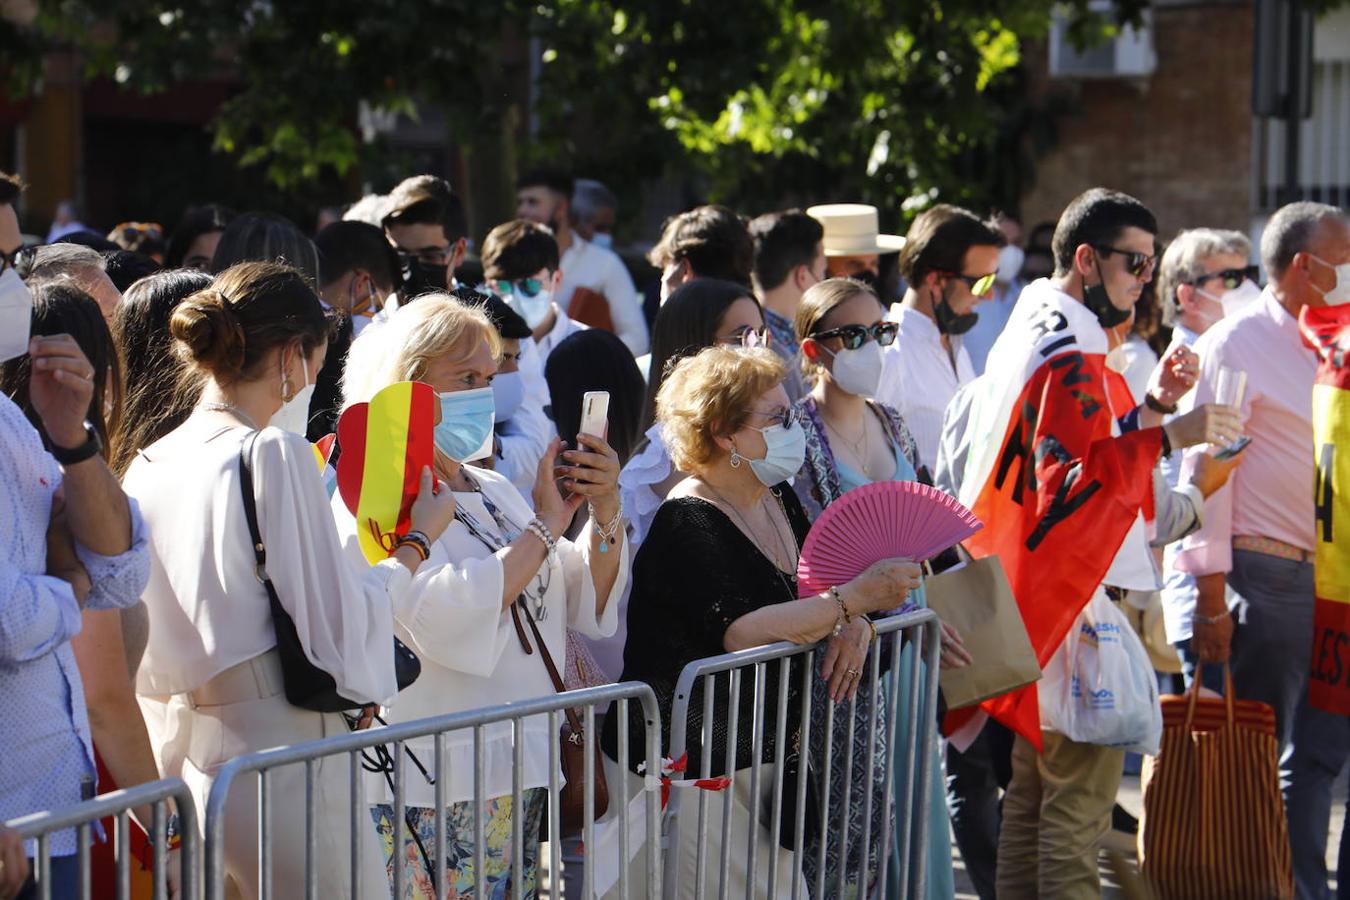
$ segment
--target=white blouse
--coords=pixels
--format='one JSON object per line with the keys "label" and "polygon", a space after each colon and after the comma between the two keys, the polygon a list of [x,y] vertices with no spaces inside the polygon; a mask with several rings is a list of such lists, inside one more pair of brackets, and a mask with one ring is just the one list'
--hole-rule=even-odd
{"label": "white blouse", "polygon": [[[130,466],[123,487],[136,500],[151,531],[151,574],[144,596],[150,624],[149,640],[137,677],[137,693],[144,695],[180,694],[197,689],[221,671],[271,650],[277,643],[267,594],[253,573],[255,564],[240,491],[238,453],[250,429],[224,426],[194,416],[182,427],[143,452]],[[311,660],[333,676],[341,695],[363,702],[387,702],[397,691],[393,661],[392,603],[406,592],[411,579],[406,568],[394,560],[356,569],[343,557],[313,450],[303,438],[275,428],[265,428],[254,446],[253,472],[260,529],[266,547],[268,572]]]}
{"label": "white blouse", "polygon": [[[395,699],[387,719],[391,724],[550,695],[556,692],[539,653],[523,652],[511,615],[502,605],[504,575],[500,556],[474,537],[465,525],[456,519],[433,545],[431,555],[414,576],[411,589],[394,603],[395,633],[417,653],[423,666],[419,679]],[[560,538],[556,561],[546,562],[547,574],[532,581],[528,590],[537,592],[541,578],[546,578],[543,619],[537,623],[555,663],[561,666],[565,658],[565,628],[593,637],[611,636],[617,629],[619,598],[625,591],[629,566],[627,538],[609,550],[620,553],[618,573],[602,615],[597,618],[595,587],[589,571],[591,532],[589,523],[575,543]],[[510,794],[513,762],[510,723],[484,728],[485,796],[489,798]],[[447,735],[445,802],[472,801],[474,780],[473,729]],[[549,730],[546,715],[527,720],[523,750],[525,780],[521,789],[548,786],[550,744],[558,740]],[[535,516],[513,485],[498,472],[468,467],[484,493],[518,532]],[[406,755],[403,779],[408,805],[434,807],[434,787]],[[455,502],[488,534],[501,541],[501,532],[478,492],[454,492]],[[331,502],[346,552],[353,561],[363,562],[354,519],[338,495]],[[410,740],[406,745],[434,778],[434,738]],[[393,802],[384,776],[370,775],[366,784],[372,802]],[[533,645],[533,634],[526,623],[525,631]],[[532,614],[536,601],[526,598]]]}

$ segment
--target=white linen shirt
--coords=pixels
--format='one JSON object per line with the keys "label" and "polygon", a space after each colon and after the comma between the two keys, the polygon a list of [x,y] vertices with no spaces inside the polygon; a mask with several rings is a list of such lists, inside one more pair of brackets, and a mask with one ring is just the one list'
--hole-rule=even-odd
{"label": "white linen shirt", "polygon": [[[277,644],[267,593],[254,574],[255,563],[240,488],[238,458],[242,442],[252,432],[244,427],[225,427],[195,415],[186,424],[146,450],[131,463],[123,487],[138,502],[151,529],[151,573],[144,597],[150,623],[149,640],[136,681],[137,694],[152,696],[191,692],[224,670],[269,651]],[[392,601],[406,592],[411,580],[408,570],[394,559],[356,569],[343,556],[312,447],[303,438],[272,427],[263,429],[254,447],[253,474],[259,526],[266,549],[268,573],[310,659],[334,678],[339,694],[361,702],[388,702],[397,691],[393,657]]]}
{"label": "white linen shirt", "polygon": [[579,287],[590,289],[604,296],[608,303],[615,331],[635,357],[646,353],[649,346],[649,336],[642,308],[642,299],[621,259],[612,251],[587,241],[573,231],[571,244],[560,260],[559,266],[563,276],[557,299],[558,304],[564,311],[568,310],[573,293]]}
{"label": "white linen shirt", "polygon": [[[395,603],[395,633],[418,654],[423,666],[420,678],[397,697],[387,718],[391,724],[554,694],[555,689],[538,651],[529,656],[522,650],[510,612],[502,607],[504,550],[493,552],[456,519],[432,546],[431,554],[412,580],[412,588]],[[629,559],[626,539],[609,550],[620,553],[618,574],[601,617],[595,616],[596,595],[589,569],[591,524],[586,525],[576,543],[559,539],[557,557],[548,562],[545,617],[537,623],[556,664],[564,661],[566,627],[591,637],[611,636],[617,627],[619,601],[628,581]],[[485,797],[508,795],[512,789],[513,751],[510,722],[484,728]],[[448,804],[474,799],[473,730],[451,732],[445,739],[447,774],[444,799]],[[559,737],[548,729],[547,715],[528,719],[525,728],[523,789],[548,786],[550,747]],[[518,530],[535,516],[513,486],[498,473],[469,466],[482,491]],[[406,756],[403,780],[408,805],[435,807],[434,788]],[[355,521],[337,496],[332,506],[348,557],[363,564]],[[454,492],[455,502],[492,536],[503,537],[477,492]],[[434,761],[434,738],[426,737],[405,744],[430,771]],[[393,802],[384,776],[372,774],[365,785],[372,802]]]}
{"label": "white linen shirt", "polygon": [[960,387],[976,378],[970,358],[957,336],[951,339],[956,368],[943,345],[936,323],[920,312],[894,303],[886,317],[900,326],[894,343],[885,349],[882,374],[876,400],[892,407],[900,413],[915,440],[920,462],[931,473],[935,468],[946,408]]}

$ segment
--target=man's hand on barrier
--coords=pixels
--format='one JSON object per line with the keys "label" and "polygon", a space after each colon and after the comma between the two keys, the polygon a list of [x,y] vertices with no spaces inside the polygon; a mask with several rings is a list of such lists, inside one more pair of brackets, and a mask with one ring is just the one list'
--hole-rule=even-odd
{"label": "man's hand on barrier", "polygon": [[828,692],[832,701],[837,703],[852,698],[856,693],[866,668],[867,649],[870,643],[871,627],[861,616],[845,626],[838,636],[832,638],[828,643],[821,670],[821,677],[828,682]]}
{"label": "man's hand on barrier", "polygon": [[11,900],[16,897],[28,878],[29,868],[23,842],[18,833],[0,824],[0,900]]}
{"label": "man's hand on barrier", "polygon": [[945,669],[961,668],[972,664],[974,660],[964,646],[963,640],[958,630],[953,626],[941,620],[941,639],[940,668]]}

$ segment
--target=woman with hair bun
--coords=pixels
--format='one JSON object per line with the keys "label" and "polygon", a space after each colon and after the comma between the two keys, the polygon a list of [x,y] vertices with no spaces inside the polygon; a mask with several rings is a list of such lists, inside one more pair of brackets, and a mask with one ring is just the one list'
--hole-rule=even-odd
{"label": "woman with hair bun", "polygon": [[[163,775],[184,777],[203,810],[216,772],[230,758],[257,750],[345,733],[343,717],[288,705],[267,593],[257,579],[240,482],[240,455],[248,440],[259,527],[268,556],[268,574],[310,660],[333,677],[339,694],[360,703],[388,703],[397,691],[393,654],[393,605],[402,599],[422,558],[418,547],[402,542],[389,559],[360,572],[344,560],[328,499],[303,429],[309,394],[326,352],[329,327],[318,298],[300,273],[285,265],[251,262],[233,266],[176,307],[169,322],[176,350],[201,381],[200,399],[185,423],[137,454],[124,479],[125,492],[136,499],[152,528],[151,575],[144,597],[151,625],[149,641],[136,682]],[[314,765],[316,874],[323,897],[351,897],[348,768],[346,758],[321,760]],[[298,896],[304,890],[306,769],[291,765],[270,772],[273,890],[276,896]],[[241,784],[226,804],[226,891],[250,898],[258,891],[258,793]],[[411,514],[413,530],[434,542],[453,516],[453,502],[426,469]],[[363,880],[355,896],[388,896],[373,828],[359,835]]]}

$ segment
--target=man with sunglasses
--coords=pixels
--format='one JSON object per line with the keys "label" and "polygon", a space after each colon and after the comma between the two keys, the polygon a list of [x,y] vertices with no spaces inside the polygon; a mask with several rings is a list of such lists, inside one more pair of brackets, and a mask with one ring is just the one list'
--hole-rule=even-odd
{"label": "man with sunglasses", "polygon": [[941,203],[921,214],[911,225],[898,264],[908,287],[901,302],[892,306],[887,318],[899,325],[896,341],[886,350],[880,387],[875,399],[898,410],[914,435],[922,466],[931,472],[935,463],[945,409],[957,390],[976,376],[961,338],[976,322],[975,305],[992,290],[1005,237],[995,224],[983,221],[969,211]]}
{"label": "man with sunglasses", "polygon": [[482,249],[485,283],[479,290],[496,295],[527,324],[531,335],[520,342],[518,364],[524,397],[510,419],[511,447],[503,446],[499,470],[528,496],[538,462],[552,436],[552,427],[543,410],[550,401],[543,368],[550,353],[563,339],[587,327],[570,319],[554,300],[562,280],[557,242],[547,228],[524,218],[497,225],[487,236]]}
{"label": "man with sunglasses", "polygon": [[[1164,323],[1174,329],[1170,351],[1179,346],[1193,349],[1201,335],[1226,316],[1237,314],[1260,295],[1257,266],[1249,265],[1252,244],[1242,232],[1205,228],[1181,231],[1168,245],[1160,265],[1158,290]],[[1174,542],[1165,547],[1163,558],[1163,586],[1160,592],[1168,640],[1176,646],[1182,665],[1183,678],[1188,688],[1196,675],[1197,655],[1191,645],[1191,624],[1196,602],[1195,578],[1173,567],[1181,544]],[[1181,455],[1179,451],[1160,461],[1161,474],[1171,488],[1176,489],[1181,481]],[[1224,679],[1221,667],[1210,666],[1199,671],[1204,687],[1221,693]]]}
{"label": "man with sunglasses", "polygon": [[[1166,368],[1151,406],[1133,408],[1107,380],[1108,330],[1124,323],[1153,272],[1156,220],[1138,200],[1115,192],[1094,188],[1070,202],[1054,233],[1055,276],[1026,286],[990,355],[987,370],[970,392],[969,439],[959,497],[986,525],[966,545],[974,557],[1000,557],[1037,658],[1049,669],[1092,597],[1133,589],[1152,591],[1158,586],[1142,512],[1159,456],[1169,447],[1231,440],[1239,428],[1232,410],[1203,407],[1160,428],[1160,407],[1170,407],[1191,385],[1178,368]],[[1012,777],[1004,797],[995,878],[999,898],[1099,897],[1097,849],[1107,831],[1123,771],[1123,750],[1077,741],[1064,732],[1074,730],[1049,692],[1044,706],[1034,685],[984,702],[981,708],[1017,734],[1012,751]],[[974,711],[958,710],[949,714],[944,731],[970,736],[980,724]]]}
{"label": "man with sunglasses", "polygon": [[[1190,642],[1202,662],[1230,663],[1237,697],[1264,702],[1274,708],[1297,896],[1327,897],[1326,846],[1334,782],[1350,755],[1350,718],[1309,704],[1310,677],[1324,691],[1341,689],[1346,661],[1344,627],[1338,614],[1324,623],[1325,605],[1315,595],[1313,555],[1320,545],[1340,546],[1332,539],[1322,478],[1329,478],[1329,460],[1344,447],[1314,445],[1313,400],[1318,359],[1301,334],[1297,322],[1303,310],[1345,304],[1350,298],[1350,225],[1341,209],[1324,204],[1301,202],[1282,207],[1270,218],[1261,236],[1261,262],[1270,280],[1261,297],[1242,314],[1217,321],[1196,343],[1202,366],[1193,401],[1200,403],[1215,396],[1220,367],[1247,373],[1242,400],[1243,434],[1252,440],[1228,487],[1206,502],[1204,528],[1183,542],[1175,566],[1195,577],[1198,590]],[[1342,835],[1340,860],[1350,862],[1350,831]]]}

